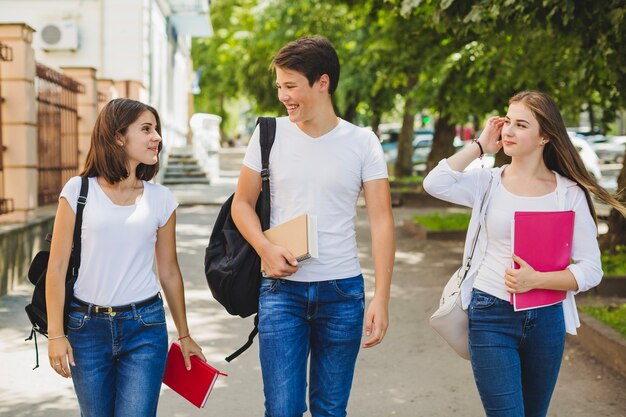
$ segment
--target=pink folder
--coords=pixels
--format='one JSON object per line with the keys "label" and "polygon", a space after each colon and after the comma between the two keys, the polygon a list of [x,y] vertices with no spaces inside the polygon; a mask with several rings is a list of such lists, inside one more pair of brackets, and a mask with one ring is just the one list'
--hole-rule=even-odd
{"label": "pink folder", "polygon": [[[574,224],[574,211],[558,211],[556,212],[515,212],[512,237],[513,241],[513,252],[536,270],[542,272],[548,272],[564,270],[570,263]],[[511,302],[514,306],[515,311],[547,306],[555,304],[565,299],[567,291],[540,289],[535,289],[525,293],[511,294]],[[515,268],[519,270],[519,265],[515,264]]]}

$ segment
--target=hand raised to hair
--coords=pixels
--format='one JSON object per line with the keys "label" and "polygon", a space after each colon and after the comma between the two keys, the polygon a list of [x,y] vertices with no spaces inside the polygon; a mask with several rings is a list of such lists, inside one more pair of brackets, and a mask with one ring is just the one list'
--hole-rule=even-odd
{"label": "hand raised to hair", "polygon": [[505,117],[493,116],[488,119],[485,127],[479,136],[478,141],[486,154],[496,154],[502,147],[500,138],[505,120]]}

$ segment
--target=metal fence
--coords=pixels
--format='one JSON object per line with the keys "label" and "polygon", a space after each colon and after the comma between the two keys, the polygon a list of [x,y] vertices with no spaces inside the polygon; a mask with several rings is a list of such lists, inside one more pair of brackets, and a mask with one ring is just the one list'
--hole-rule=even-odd
{"label": "metal fence", "polygon": [[[13,211],[13,200],[5,198],[4,185],[4,171],[3,156],[6,149],[3,143],[2,138],[2,105],[4,101],[1,90],[1,81],[0,83],[0,214],[5,214]],[[7,45],[0,42],[0,63],[5,62],[12,61],[13,55],[12,48]]]}
{"label": "metal fence", "polygon": [[84,92],[84,86],[73,79],[37,62],[35,85],[37,93],[38,119],[38,204],[43,205],[56,202],[63,186],[72,176],[78,175],[78,126],[77,95]]}

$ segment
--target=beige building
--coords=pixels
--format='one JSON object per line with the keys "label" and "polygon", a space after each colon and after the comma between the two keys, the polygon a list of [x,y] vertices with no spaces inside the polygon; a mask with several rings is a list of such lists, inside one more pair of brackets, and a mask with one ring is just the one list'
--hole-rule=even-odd
{"label": "beige building", "polygon": [[161,116],[165,148],[184,145],[188,142],[191,107],[191,84],[193,72],[190,55],[191,37],[212,35],[209,17],[209,0],[0,0],[0,248],[2,255],[0,262],[0,295],[6,292],[13,279],[23,279],[24,267],[39,244],[40,236],[28,228],[45,220],[47,228],[61,188],[70,177],[77,174],[82,166],[89,146],[91,131],[98,112],[108,100],[118,97],[130,97],[150,104],[156,108]]}

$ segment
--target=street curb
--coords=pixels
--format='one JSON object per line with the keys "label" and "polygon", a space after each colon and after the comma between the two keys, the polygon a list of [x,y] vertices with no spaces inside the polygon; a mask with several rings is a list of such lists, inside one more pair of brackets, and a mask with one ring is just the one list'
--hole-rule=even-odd
{"label": "street curb", "polygon": [[584,348],[589,354],[605,365],[613,369],[626,378],[626,338],[622,337],[618,332],[591,316],[585,313],[579,311],[581,326],[577,331],[577,336],[567,335],[568,340],[578,344]]}

